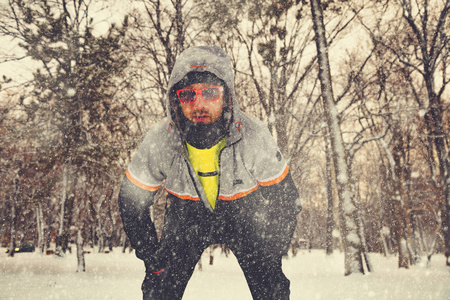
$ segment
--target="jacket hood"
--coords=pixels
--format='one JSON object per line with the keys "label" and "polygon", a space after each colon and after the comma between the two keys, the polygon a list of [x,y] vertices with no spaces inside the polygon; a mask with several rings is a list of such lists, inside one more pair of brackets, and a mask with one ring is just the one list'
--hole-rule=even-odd
{"label": "jacket hood", "polygon": [[180,125],[179,114],[181,113],[175,91],[177,84],[184,79],[189,73],[194,72],[208,74],[212,74],[225,83],[228,93],[228,99],[224,99],[224,110],[223,117],[226,122],[228,131],[233,118],[236,114],[239,107],[235,98],[234,78],[234,74],[230,58],[226,52],[221,48],[217,46],[195,46],[187,49],[180,54],[176,61],[169,81],[166,100],[167,115],[182,134],[183,133]]}

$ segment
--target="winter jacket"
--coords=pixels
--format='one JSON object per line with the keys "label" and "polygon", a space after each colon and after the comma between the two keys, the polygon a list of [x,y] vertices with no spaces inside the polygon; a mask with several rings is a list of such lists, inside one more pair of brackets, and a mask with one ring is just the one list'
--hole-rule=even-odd
{"label": "winter jacket", "polygon": [[[125,230],[139,258],[147,260],[155,256],[156,250],[160,251],[164,241],[158,242],[153,224],[148,213],[156,191],[162,186],[168,193],[173,207],[181,207],[186,211],[201,211],[205,214],[222,214],[236,222],[252,222],[260,217],[255,214],[262,209],[265,216],[263,221],[254,221],[260,224],[251,228],[262,231],[261,235],[267,238],[268,249],[280,255],[286,252],[295,226],[295,216],[301,209],[298,192],[289,173],[289,168],[266,126],[260,121],[242,112],[235,98],[233,71],[229,57],[220,47],[191,47],[182,53],[176,62],[169,83],[167,99],[167,117],[161,120],[150,129],[129,165],[119,197],[119,206]],[[215,211],[210,206],[197,176],[189,161],[184,137],[177,118],[173,87],[190,71],[212,73],[225,82],[228,88],[228,101],[229,109],[226,113],[227,129],[226,144],[219,156],[219,189]],[[184,220],[178,221],[187,224],[198,216],[183,214]],[[224,210],[233,211],[232,216]]]}

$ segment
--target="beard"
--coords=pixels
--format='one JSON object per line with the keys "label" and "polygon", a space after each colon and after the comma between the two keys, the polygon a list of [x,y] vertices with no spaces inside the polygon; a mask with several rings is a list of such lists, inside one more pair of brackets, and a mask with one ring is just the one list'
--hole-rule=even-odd
{"label": "beard", "polygon": [[183,116],[184,130],[185,137],[187,142],[192,146],[199,149],[206,149],[210,148],[218,143],[226,134],[226,128],[224,119],[222,115],[216,122],[207,124],[201,123],[196,123],[189,120]]}

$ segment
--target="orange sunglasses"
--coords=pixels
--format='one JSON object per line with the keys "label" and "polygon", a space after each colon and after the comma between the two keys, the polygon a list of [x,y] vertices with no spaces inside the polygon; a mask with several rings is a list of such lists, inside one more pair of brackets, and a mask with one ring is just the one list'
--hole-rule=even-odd
{"label": "orange sunglasses", "polygon": [[210,86],[202,89],[197,90],[195,89],[181,89],[176,92],[178,98],[181,103],[190,103],[194,102],[197,97],[198,94],[201,94],[204,100],[209,101],[215,101],[219,99],[221,94],[222,87],[218,86]]}

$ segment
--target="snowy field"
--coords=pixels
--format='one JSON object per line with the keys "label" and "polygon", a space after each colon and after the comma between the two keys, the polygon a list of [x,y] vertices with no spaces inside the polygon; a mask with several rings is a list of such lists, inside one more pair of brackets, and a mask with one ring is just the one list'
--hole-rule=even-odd
{"label": "snowy field", "polygon": [[[85,273],[76,273],[76,254],[70,254],[64,259],[32,253],[19,253],[13,258],[8,258],[2,249],[0,249],[0,300],[55,299],[69,300],[74,299],[141,299],[140,285],[144,274],[143,264],[132,254],[123,254],[119,251],[107,254],[86,254],[86,265],[87,269]],[[343,276],[343,254],[337,253],[327,258],[323,251],[299,252],[298,257],[285,259],[283,263],[284,270],[291,282],[291,299],[338,299],[353,300],[366,299],[411,299],[424,300],[429,299],[450,300],[450,268],[445,267],[445,258],[441,255],[434,256],[428,269],[425,263],[413,266],[408,270],[398,270],[396,257],[385,258],[377,254],[370,255],[375,271],[368,275]],[[252,299],[243,275],[234,256],[226,257],[216,250],[214,266],[208,265],[209,257],[206,252],[203,258],[203,271],[196,270],[188,286],[183,300],[239,300]]]}

